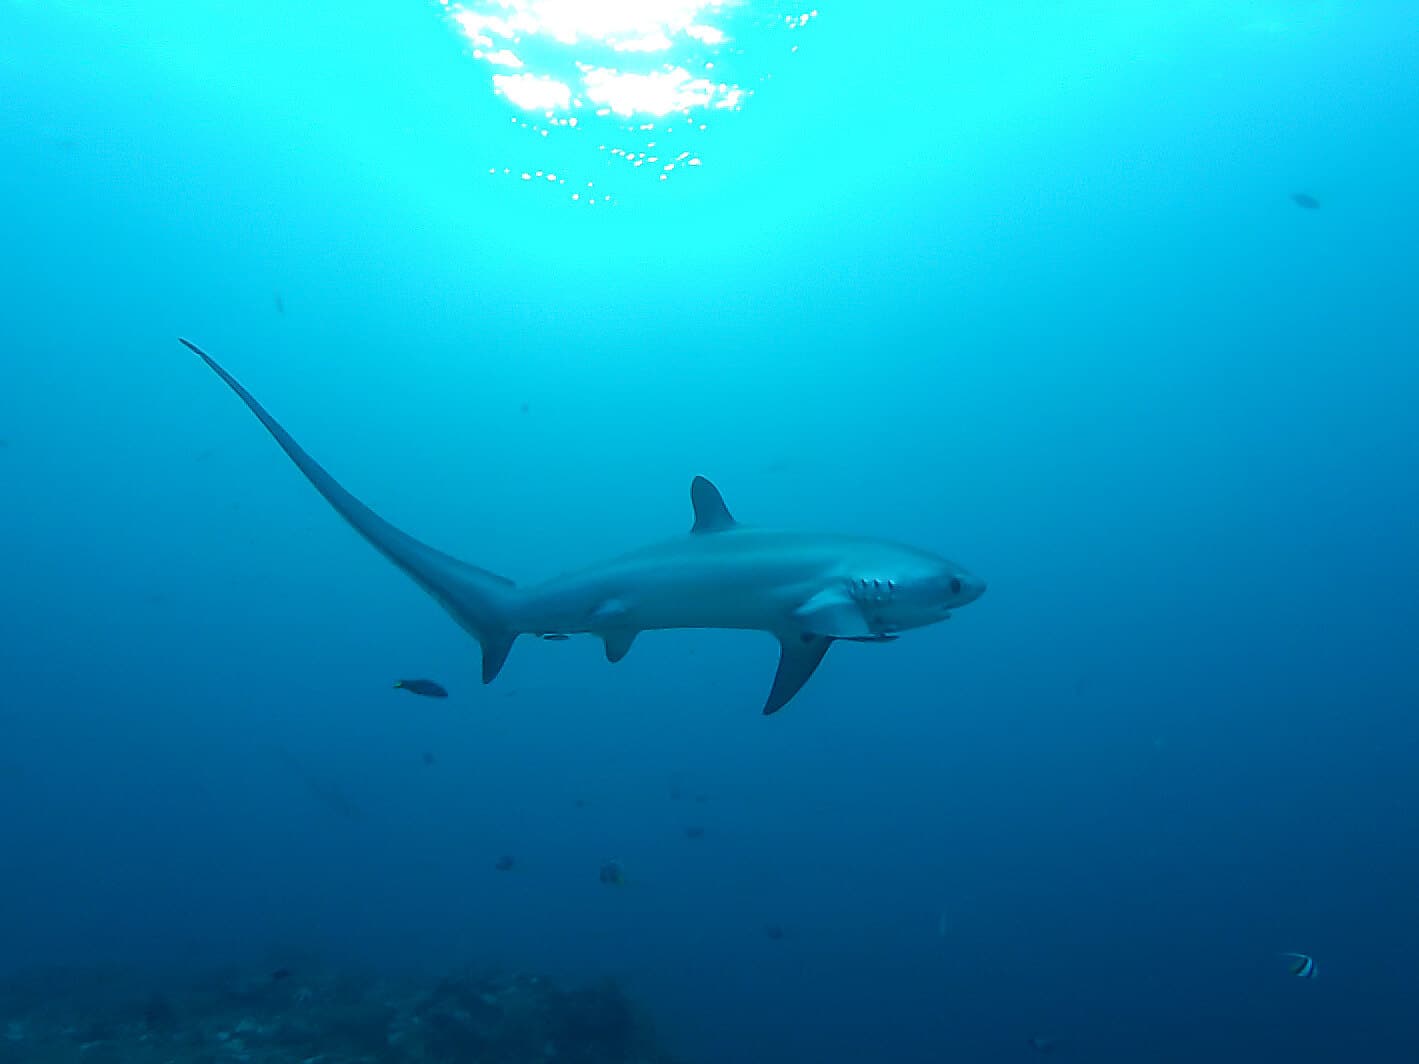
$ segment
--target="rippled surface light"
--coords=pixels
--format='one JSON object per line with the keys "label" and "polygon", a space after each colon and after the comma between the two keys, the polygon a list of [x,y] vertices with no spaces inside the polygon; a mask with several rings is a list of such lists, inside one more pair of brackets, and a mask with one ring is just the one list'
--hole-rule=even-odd
{"label": "rippled surface light", "polygon": [[[752,48],[763,52],[766,37],[782,44],[782,33],[803,29],[817,16],[817,10],[785,10],[780,3],[725,0],[439,0],[451,20],[468,41],[472,58],[489,68],[491,88],[514,108],[513,121],[537,137],[579,136],[595,142],[590,148],[624,173],[646,174],[661,182],[703,164],[701,140],[713,121],[743,109],[770,74],[745,58]],[[515,166],[493,167],[490,173],[566,185],[566,179],[547,174]],[[597,195],[595,182],[579,181],[569,200],[584,205],[613,202],[610,194]],[[780,54],[797,50],[795,45],[783,43]]]}

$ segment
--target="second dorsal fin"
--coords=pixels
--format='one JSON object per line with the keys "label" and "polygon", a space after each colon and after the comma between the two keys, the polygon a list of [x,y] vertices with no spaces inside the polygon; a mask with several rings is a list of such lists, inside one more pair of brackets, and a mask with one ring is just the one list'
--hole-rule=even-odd
{"label": "second dorsal fin", "polygon": [[735,527],[737,523],[728,510],[720,493],[713,483],[703,476],[696,476],[692,481],[690,494],[694,513],[694,521],[691,533],[710,533],[726,531]]}

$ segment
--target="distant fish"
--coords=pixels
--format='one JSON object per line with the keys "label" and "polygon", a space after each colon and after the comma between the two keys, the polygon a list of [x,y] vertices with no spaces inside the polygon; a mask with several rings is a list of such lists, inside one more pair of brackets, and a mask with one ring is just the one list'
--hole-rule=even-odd
{"label": "distant fish", "polygon": [[626,881],[623,867],[618,860],[609,860],[602,865],[599,872],[599,879],[601,883],[616,886],[624,886]]}
{"label": "distant fish", "polygon": [[542,633],[540,637],[544,640],[549,641],[567,641],[570,637],[564,633]]}
{"label": "distant fish", "polygon": [[302,783],[310,795],[322,803],[334,814],[352,822],[357,822],[366,818],[363,809],[349,797],[339,786],[327,779],[313,775],[300,760],[288,751],[278,750],[277,755]]}
{"label": "distant fish", "polygon": [[513,856],[509,855],[502,855],[496,861],[494,866],[496,870],[505,872],[511,870],[515,864],[515,860]]}
{"label": "distant fish", "polygon": [[270,977],[273,982],[278,982],[289,978],[291,972],[289,968],[282,967],[276,969],[270,973]]}
{"label": "distant fish", "polygon": [[1308,194],[1299,192],[1294,192],[1290,197],[1295,204],[1301,208],[1314,210],[1320,208],[1321,204],[1316,198]]}
{"label": "distant fish", "polygon": [[422,763],[426,766],[432,766],[436,764],[436,758],[434,754],[430,752],[424,752],[421,756]]}
{"label": "distant fish", "polygon": [[285,309],[284,302],[281,295],[278,293],[273,293],[273,296],[275,308],[278,314],[285,314]]}
{"label": "distant fish", "polygon": [[413,694],[428,697],[445,698],[449,696],[446,689],[436,682],[426,679],[401,679],[394,683],[393,688],[408,691]]}
{"label": "distant fish", "polygon": [[1058,1039],[1042,1035],[1033,1035],[1029,1040],[1029,1044],[1031,1048],[1040,1053],[1052,1053],[1060,1047],[1060,1043]]}
{"label": "distant fish", "polygon": [[775,923],[769,923],[764,926],[764,932],[767,938],[771,940],[778,941],[784,939],[785,935],[785,931],[782,925]]}
{"label": "distant fish", "polygon": [[1296,978],[1307,979],[1315,979],[1317,972],[1316,962],[1312,956],[1306,954],[1291,952],[1284,952],[1279,955],[1286,960],[1288,973]]}
{"label": "distant fish", "polygon": [[705,827],[698,825],[691,825],[684,828],[684,835],[689,839],[694,840],[702,839],[705,834]]}

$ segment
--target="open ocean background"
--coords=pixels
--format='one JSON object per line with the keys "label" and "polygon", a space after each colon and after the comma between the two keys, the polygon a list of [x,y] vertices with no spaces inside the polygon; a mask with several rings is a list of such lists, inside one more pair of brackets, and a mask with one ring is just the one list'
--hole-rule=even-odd
{"label": "open ocean background", "polygon": [[[389,972],[494,965],[574,983],[613,976],[688,1062],[1419,1061],[1419,340],[1419,22],[1413,2],[1032,2],[699,6],[725,39],[676,35],[661,52],[525,34],[527,71],[539,76],[613,58],[625,70],[715,61],[708,97],[669,115],[518,103],[451,9],[432,3],[0,2],[0,972],[115,965],[147,971],[318,963]],[[878,535],[940,551],[990,581],[981,601],[890,646],[841,645],[782,714],[760,717],[777,650],[763,634],[651,632],[615,667],[594,640],[519,641],[496,684],[479,684],[477,645],[334,515],[178,335],[220,358],[353,493],[418,538],[526,583],[688,529],[690,477],[711,476],[740,520]],[[438,678],[447,702],[391,690],[401,675]],[[1318,979],[1291,978],[1281,951],[1314,955]],[[626,868],[624,888],[597,881],[611,858]]]}

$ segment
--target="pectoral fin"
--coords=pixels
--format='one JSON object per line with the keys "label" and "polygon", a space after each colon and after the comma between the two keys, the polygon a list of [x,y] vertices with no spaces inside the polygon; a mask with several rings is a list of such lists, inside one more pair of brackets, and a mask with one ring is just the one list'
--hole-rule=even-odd
{"label": "pectoral fin", "polygon": [[834,588],[820,591],[795,611],[795,616],[805,631],[834,637],[860,639],[877,635],[868,624],[859,604],[841,589]]}
{"label": "pectoral fin", "polygon": [[618,598],[610,598],[600,603],[594,611],[592,615],[596,621],[606,623],[614,623],[625,617],[627,610],[627,604]]}
{"label": "pectoral fin", "polygon": [[775,713],[791,700],[816,670],[832,641],[832,637],[808,634],[780,637],[781,657],[773,685],[763,709],[763,714],[767,715]]}
{"label": "pectoral fin", "polygon": [[612,663],[619,662],[629,650],[638,633],[633,630],[612,630],[600,633],[605,645],[605,652],[607,660]]}

